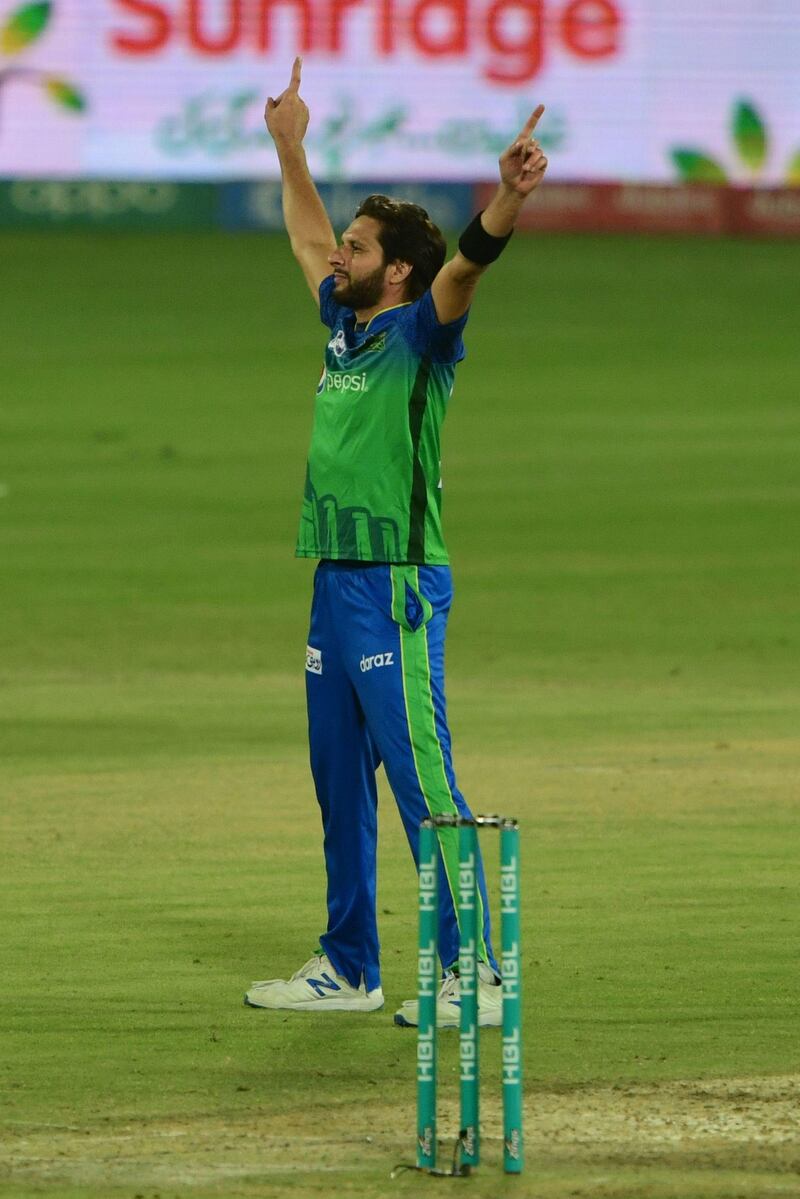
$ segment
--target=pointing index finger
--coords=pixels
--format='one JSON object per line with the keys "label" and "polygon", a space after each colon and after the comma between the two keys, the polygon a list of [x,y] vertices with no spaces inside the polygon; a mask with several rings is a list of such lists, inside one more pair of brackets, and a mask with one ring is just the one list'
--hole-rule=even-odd
{"label": "pointing index finger", "polygon": [[302,58],[298,55],[294,61],[288,90],[298,92],[301,80]]}
{"label": "pointing index finger", "polygon": [[528,119],[520,135],[520,139],[529,139],[535,129],[538,122],[545,110],[544,105],[539,104]]}

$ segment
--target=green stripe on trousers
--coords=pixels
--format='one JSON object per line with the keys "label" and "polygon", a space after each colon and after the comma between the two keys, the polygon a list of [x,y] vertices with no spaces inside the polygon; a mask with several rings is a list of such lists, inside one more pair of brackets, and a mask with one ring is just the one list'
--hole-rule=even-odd
{"label": "green stripe on trousers", "polygon": [[[444,755],[436,728],[434,703],[432,693],[427,630],[427,618],[432,608],[419,589],[419,569],[413,566],[392,566],[392,614],[400,628],[401,658],[406,718],[417,778],[430,815],[459,815],[447,777]],[[457,828],[443,828],[438,831],[445,871],[455,910],[458,914],[458,879],[459,857]],[[426,615],[426,621],[416,631],[410,630],[405,614],[405,587],[407,583],[415,592]],[[478,925],[480,938],[478,950],[480,959],[489,961],[483,932],[484,922],[483,900],[479,893]]]}

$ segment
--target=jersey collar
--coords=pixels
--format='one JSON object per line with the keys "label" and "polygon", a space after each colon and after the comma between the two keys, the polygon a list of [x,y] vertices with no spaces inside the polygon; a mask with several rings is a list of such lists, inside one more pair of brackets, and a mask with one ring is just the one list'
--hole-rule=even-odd
{"label": "jersey collar", "polygon": [[356,331],[361,332],[367,332],[374,321],[379,317],[388,312],[410,305],[413,301],[407,301],[380,310],[376,313],[362,327],[356,320],[355,327]]}

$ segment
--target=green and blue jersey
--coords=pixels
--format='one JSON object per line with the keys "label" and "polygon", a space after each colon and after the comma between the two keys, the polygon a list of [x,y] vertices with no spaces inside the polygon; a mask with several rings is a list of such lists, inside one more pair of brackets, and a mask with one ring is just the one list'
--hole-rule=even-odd
{"label": "green and blue jersey", "polygon": [[444,566],[449,560],[442,532],[441,507],[440,437],[457,363],[465,356],[462,334],[468,314],[444,326],[438,321],[430,291],[415,301],[381,311],[362,326],[357,325],[354,310],[335,303],[333,275],[320,284],[320,316],[330,333],[317,392],[304,498],[296,554],[301,557]]}

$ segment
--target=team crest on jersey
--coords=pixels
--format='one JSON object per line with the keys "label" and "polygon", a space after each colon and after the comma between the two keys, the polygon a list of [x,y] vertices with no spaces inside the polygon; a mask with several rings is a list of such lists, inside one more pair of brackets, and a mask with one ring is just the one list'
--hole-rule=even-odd
{"label": "team crest on jersey", "polygon": [[385,331],[368,338],[358,349],[358,353],[379,352],[385,348],[386,342],[386,335]]}
{"label": "team crest on jersey", "polygon": [[386,332],[384,331],[370,336],[358,346],[351,348],[350,353],[352,359],[365,354],[380,352],[384,350],[386,346]]}

